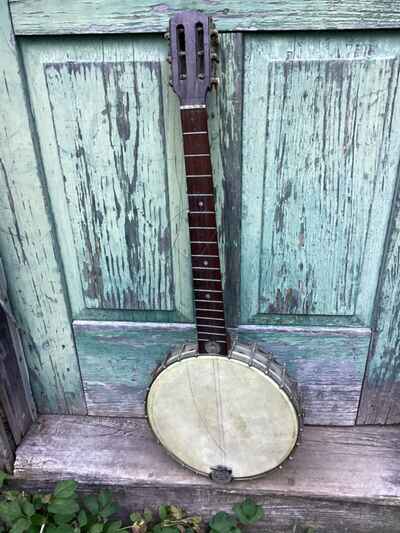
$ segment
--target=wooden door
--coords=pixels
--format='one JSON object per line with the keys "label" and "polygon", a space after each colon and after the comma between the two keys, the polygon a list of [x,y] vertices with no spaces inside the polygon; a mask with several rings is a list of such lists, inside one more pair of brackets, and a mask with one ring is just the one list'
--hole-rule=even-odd
{"label": "wooden door", "polygon": [[[221,89],[210,97],[210,126],[225,273],[227,311],[233,334],[271,349],[297,379],[303,389],[307,424],[345,424],[397,422],[398,372],[398,202],[397,198],[400,138],[396,130],[400,112],[398,90],[400,38],[391,6],[358,6],[363,14],[355,16],[349,0],[334,8],[318,3],[298,12],[294,2],[265,10],[231,1],[217,10],[204,1],[191,6],[211,13],[223,34],[221,41]],[[177,100],[168,86],[167,44],[160,35],[177,4],[158,6],[149,1],[140,6],[106,2],[10,1],[2,0],[1,49],[7,64],[3,69],[1,150],[4,197],[0,245],[13,286],[12,298],[33,341],[26,339],[26,353],[40,411],[120,416],[142,416],[145,391],[153,371],[169,348],[194,336],[182,150]]]}

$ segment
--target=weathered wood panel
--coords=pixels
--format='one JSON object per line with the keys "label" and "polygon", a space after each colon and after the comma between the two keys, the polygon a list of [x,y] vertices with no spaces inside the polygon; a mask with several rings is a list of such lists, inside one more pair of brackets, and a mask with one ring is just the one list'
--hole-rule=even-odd
{"label": "weathered wood panel", "polygon": [[[188,497],[182,501],[208,513],[224,500],[227,506],[234,499],[250,495],[266,503],[266,524],[272,519],[283,525],[296,520],[295,510],[299,507],[301,520],[321,520],[327,531],[346,531],[345,525],[353,524],[347,531],[383,531],[387,523],[377,523],[371,508],[367,517],[362,516],[363,505],[376,504],[375,513],[382,519],[385,515],[385,510],[392,509],[391,531],[395,531],[394,515],[399,521],[400,503],[398,448],[400,444],[400,427],[305,428],[302,441],[292,461],[286,463],[283,469],[271,473],[266,477],[248,482],[235,482],[227,487],[222,487],[190,472],[171,459],[163,448],[158,446],[145,420],[63,416],[45,416],[40,418],[17,451],[15,477],[38,483],[68,477],[93,486],[106,483],[122,494],[124,506],[146,504],[154,505],[160,500],[155,496],[163,489],[162,496],[172,503],[174,497],[186,493]],[[270,497],[277,498],[277,510],[269,509],[268,502]],[[303,499],[302,506],[299,500],[291,510],[291,498]],[[353,508],[354,514],[351,519],[351,504],[360,505]],[[325,501],[328,507],[318,505],[318,501]],[[142,496],[137,500],[133,499],[140,490]],[[336,503],[336,513],[330,507]],[[310,498],[307,506],[305,498]]]}
{"label": "weathered wood panel", "polygon": [[169,351],[177,345],[194,341],[195,333],[193,325],[137,323],[75,321],[73,324],[89,415],[134,416],[143,416],[146,391],[152,379],[152,374],[165,358]]}
{"label": "weathered wood panel", "polygon": [[381,273],[380,287],[375,302],[374,333],[368,360],[357,422],[361,424],[391,424],[400,423],[400,180],[393,205],[392,217],[387,238],[387,247]]}
{"label": "weathered wood panel", "polygon": [[[73,322],[89,414],[105,416],[143,416],[145,395],[153,374],[170,349],[185,342],[193,342],[195,338],[194,325],[167,324],[161,327],[157,324],[94,322]],[[258,343],[274,353],[277,359],[287,365],[289,371],[299,382],[304,398],[306,424],[352,425],[355,421],[370,337],[370,330],[361,330],[318,328],[301,329],[297,328],[239,328],[239,339]]]}
{"label": "weathered wood panel", "polygon": [[0,403],[0,469],[7,472],[12,472],[14,463],[15,455],[14,455],[16,447],[7,423],[6,417]]}
{"label": "weathered wood panel", "polygon": [[397,92],[400,40],[392,35],[379,41],[369,35],[315,35],[307,34],[301,37],[260,35],[246,38],[245,58],[243,160],[242,277],[242,321],[256,322],[269,319],[266,315],[314,315],[317,325],[320,315],[339,317],[346,326],[355,314],[365,325],[369,324],[399,162],[400,138],[395,127],[400,117],[400,100]]}
{"label": "weathered wood panel", "polygon": [[265,327],[239,327],[239,338],[250,343],[255,342],[264,348],[272,352],[278,361],[286,365],[290,374],[298,381],[303,397],[305,412],[305,420],[307,424],[344,426],[355,424],[360,394],[370,339],[370,330],[364,329],[340,328],[342,329],[327,328]]}
{"label": "weathered wood panel", "polygon": [[133,312],[118,318],[161,320],[180,320],[182,315],[189,321],[192,315],[186,212],[184,181],[182,149],[177,142],[178,113],[175,97],[168,86],[167,45],[160,37],[148,38],[139,36],[134,38],[99,39],[76,38],[60,41],[23,41],[23,52],[46,174],[53,177],[46,181],[53,209],[58,214],[56,223],[74,318],[90,310],[96,319],[102,317],[96,314],[119,310]]}
{"label": "weathered wood panel", "polygon": [[219,229],[218,233],[224,284],[224,297],[226,316],[226,323],[230,326],[237,326],[239,322],[240,308],[238,304],[240,300],[240,232],[241,210],[241,174],[242,112],[243,102],[242,98],[243,82],[243,52],[244,42],[243,35],[238,34],[224,34],[221,39],[220,54],[220,84],[218,90],[211,93],[209,97],[209,129],[211,153],[216,193],[216,206]]}
{"label": "weathered wood panel", "polygon": [[33,126],[24,89],[24,83],[19,64],[18,52],[13,33],[6,0],[0,0],[0,54],[2,58],[0,70],[1,83],[0,98],[0,188],[3,192],[0,203],[0,249],[9,284],[10,299],[17,318],[24,331],[24,348],[31,375],[31,382],[38,408],[43,412],[77,413],[82,414],[86,412],[79,370],[72,335],[57,248],[47,198],[42,184],[43,172],[35,143]]}
{"label": "weathered wood panel", "polygon": [[260,30],[275,31],[279,30],[334,29],[396,28],[400,27],[400,5],[398,0],[371,0],[360,2],[353,0],[332,1],[328,0],[308,0],[306,3],[300,0],[289,0],[283,4],[280,0],[270,0],[267,5],[264,0],[254,0],[244,3],[239,0],[194,0],[183,5],[180,0],[169,0],[161,4],[154,0],[140,0],[133,3],[126,0],[117,0],[111,3],[103,0],[76,0],[72,3],[61,0],[10,0],[12,15],[17,34],[44,34],[162,32],[166,30],[169,18],[178,10],[191,8],[204,11],[215,18],[219,29],[226,31],[239,30],[255,31]]}

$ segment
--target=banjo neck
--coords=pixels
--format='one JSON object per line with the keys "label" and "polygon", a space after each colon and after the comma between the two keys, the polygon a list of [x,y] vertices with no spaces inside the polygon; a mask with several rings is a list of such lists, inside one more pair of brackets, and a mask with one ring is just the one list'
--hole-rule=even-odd
{"label": "banjo neck", "polygon": [[225,326],[223,296],[215,208],[214,190],[207,121],[207,97],[213,83],[213,73],[217,56],[216,51],[218,35],[210,18],[204,14],[192,11],[179,13],[172,18],[169,25],[171,76],[171,84],[180,102],[188,201],[188,211],[193,281],[193,290],[199,354],[209,353],[226,355],[228,351],[228,338]]}
{"label": "banjo neck", "polygon": [[228,348],[228,336],[226,332],[222,282],[215,208],[214,187],[209,142],[206,105],[181,106],[181,117],[188,201],[188,217],[190,240],[193,287],[194,301],[198,346],[199,353],[218,353],[226,355]]}

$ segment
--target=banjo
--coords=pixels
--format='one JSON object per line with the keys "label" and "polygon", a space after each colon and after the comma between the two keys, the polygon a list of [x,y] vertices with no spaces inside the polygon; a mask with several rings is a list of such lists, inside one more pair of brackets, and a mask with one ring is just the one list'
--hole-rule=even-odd
{"label": "banjo", "polygon": [[180,463],[195,472],[219,482],[255,478],[279,467],[292,455],[298,440],[302,424],[302,412],[297,384],[287,375],[285,367],[256,345],[251,346],[237,342],[231,343],[226,329],[215,208],[214,190],[207,123],[207,95],[214,82],[212,75],[217,57],[215,52],[218,36],[210,17],[197,12],[190,11],[177,14],[170,20],[169,33],[171,50],[172,76],[171,85],[179,98],[186,174],[194,304],[198,344],[186,344],[173,351],[156,371],[146,396],[146,416],[157,441]]}

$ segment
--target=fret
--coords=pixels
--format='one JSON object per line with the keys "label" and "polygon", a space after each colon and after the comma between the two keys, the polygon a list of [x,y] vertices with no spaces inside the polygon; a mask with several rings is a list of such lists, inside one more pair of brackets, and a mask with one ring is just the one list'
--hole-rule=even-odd
{"label": "fret", "polygon": [[184,157],[210,157],[210,154],[198,153],[200,154],[184,154]]}
{"label": "fret", "polygon": [[[210,309],[196,308],[196,313],[198,312],[202,312],[210,313],[208,312],[214,313],[212,312],[219,313],[224,313],[224,311],[222,308],[221,310],[215,309]],[[223,319],[220,320],[224,320],[224,317]]]}
{"label": "fret", "polygon": [[209,299],[211,300],[206,299],[208,300],[200,299],[195,299],[195,302],[210,303],[210,304],[221,303],[221,304],[223,303],[222,300],[213,300]]}
{"label": "fret", "polygon": [[191,197],[212,197],[215,196],[211,193],[205,194],[207,193],[188,193],[188,196]]}
{"label": "fret", "polygon": [[225,325],[216,325],[211,322],[213,321],[207,320],[206,320],[204,324],[201,320],[197,320],[197,323],[199,327],[205,326],[222,330],[226,331]]}
{"label": "fret", "polygon": [[[227,341],[218,339],[216,342],[219,344],[224,343],[222,344],[227,344]],[[203,342],[207,342],[211,339],[199,338],[198,339],[198,340]],[[213,338],[212,340],[214,340]]]}
{"label": "fret", "polygon": [[212,174],[202,174],[204,175],[198,174],[190,175],[186,174],[186,177],[189,178],[203,178],[207,177],[208,178],[212,178]]}
{"label": "fret", "polygon": [[[214,289],[206,289],[196,288],[195,291],[196,292],[214,293],[222,293],[222,290]],[[206,299],[208,299],[207,297]]]}
{"label": "fret", "polygon": [[216,267],[210,267],[207,266],[203,267],[193,267],[193,269],[205,271],[207,270],[219,272],[220,270],[220,268]]}
{"label": "fret", "polygon": [[202,135],[206,134],[208,137],[208,131],[190,131],[188,132],[183,132],[183,134],[184,136],[189,135]]}
{"label": "fret", "polygon": [[226,337],[226,333],[221,333],[206,331],[199,331],[199,334],[206,335],[211,334],[209,335],[221,337]]}

